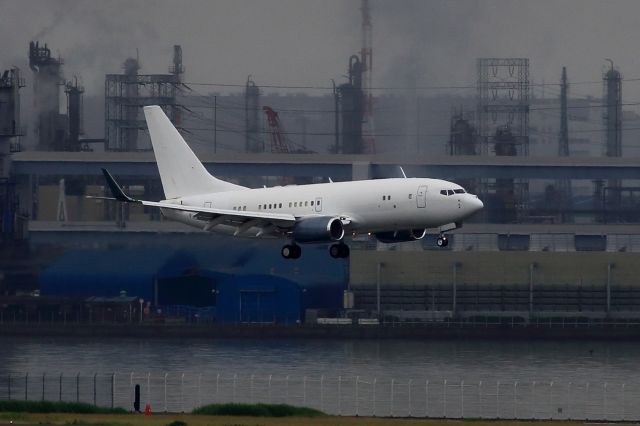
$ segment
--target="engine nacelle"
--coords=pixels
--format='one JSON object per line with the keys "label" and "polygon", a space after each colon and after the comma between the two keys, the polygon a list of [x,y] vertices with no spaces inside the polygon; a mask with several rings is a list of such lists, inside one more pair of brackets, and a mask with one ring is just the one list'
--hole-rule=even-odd
{"label": "engine nacelle", "polygon": [[419,240],[425,237],[426,233],[426,229],[413,229],[409,230],[405,230],[390,232],[383,232],[375,233],[375,237],[382,243],[388,243],[407,242],[412,241]]}
{"label": "engine nacelle", "polygon": [[317,243],[339,241],[344,237],[344,228],[341,220],[337,217],[310,217],[302,220],[296,223],[293,229],[293,241],[301,243]]}

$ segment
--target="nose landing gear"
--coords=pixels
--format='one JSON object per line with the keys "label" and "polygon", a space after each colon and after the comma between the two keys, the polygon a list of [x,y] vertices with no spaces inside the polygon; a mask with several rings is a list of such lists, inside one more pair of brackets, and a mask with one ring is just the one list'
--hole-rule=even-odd
{"label": "nose landing gear", "polygon": [[339,244],[334,244],[330,246],[329,251],[330,256],[333,258],[346,258],[348,257],[350,253],[350,249],[349,248],[346,244],[342,243],[337,243]]}
{"label": "nose landing gear", "polygon": [[288,244],[282,247],[281,253],[282,257],[286,259],[298,259],[301,255],[301,247],[295,244]]}
{"label": "nose landing gear", "polygon": [[445,234],[440,234],[437,239],[436,242],[437,246],[442,248],[448,246],[448,239]]}

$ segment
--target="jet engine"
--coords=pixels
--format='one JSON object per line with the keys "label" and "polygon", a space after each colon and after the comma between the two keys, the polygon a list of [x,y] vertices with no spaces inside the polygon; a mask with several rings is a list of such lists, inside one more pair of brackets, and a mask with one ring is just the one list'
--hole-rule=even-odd
{"label": "jet engine", "polygon": [[294,225],[293,232],[293,241],[301,243],[317,243],[339,241],[344,237],[344,227],[339,217],[310,217],[301,220]]}
{"label": "jet engine", "polygon": [[405,242],[419,240],[425,237],[426,233],[426,229],[411,229],[409,230],[405,230],[390,232],[381,232],[375,233],[375,237],[382,243],[390,243]]}

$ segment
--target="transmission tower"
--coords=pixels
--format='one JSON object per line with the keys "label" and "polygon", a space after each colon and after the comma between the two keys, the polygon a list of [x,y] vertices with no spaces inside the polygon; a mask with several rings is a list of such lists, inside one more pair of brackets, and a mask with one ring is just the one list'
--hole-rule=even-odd
{"label": "transmission tower", "polygon": [[[480,151],[482,155],[489,155],[489,146],[493,146],[493,151],[496,156],[527,156],[529,151],[529,109],[530,103],[529,62],[528,58],[478,58],[477,63],[478,80],[477,87],[477,113],[479,137],[482,145]],[[506,223],[523,220],[527,214],[528,202],[528,181],[521,179],[497,179],[495,183],[496,207],[494,220]]]}

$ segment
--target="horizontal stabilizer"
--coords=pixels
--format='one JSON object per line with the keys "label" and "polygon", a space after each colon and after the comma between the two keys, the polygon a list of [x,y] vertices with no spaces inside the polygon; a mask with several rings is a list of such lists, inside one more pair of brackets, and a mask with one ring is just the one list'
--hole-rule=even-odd
{"label": "horizontal stabilizer", "polygon": [[138,201],[130,197],[124,193],[122,189],[117,183],[111,174],[105,168],[101,168],[108,185],[115,200],[122,202],[138,202]]}

